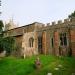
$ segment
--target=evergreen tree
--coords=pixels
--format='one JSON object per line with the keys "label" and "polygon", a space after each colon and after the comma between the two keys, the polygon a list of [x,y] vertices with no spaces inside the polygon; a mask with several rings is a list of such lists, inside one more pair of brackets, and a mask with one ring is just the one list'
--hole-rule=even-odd
{"label": "evergreen tree", "polygon": [[0,52],[4,51],[3,50],[2,40],[3,38],[3,29],[2,29],[4,26],[2,20],[0,20]]}
{"label": "evergreen tree", "polygon": [[2,20],[0,20],[0,33],[4,30],[2,29],[4,26]]}
{"label": "evergreen tree", "polygon": [[68,16],[70,18],[75,17],[75,11]]}

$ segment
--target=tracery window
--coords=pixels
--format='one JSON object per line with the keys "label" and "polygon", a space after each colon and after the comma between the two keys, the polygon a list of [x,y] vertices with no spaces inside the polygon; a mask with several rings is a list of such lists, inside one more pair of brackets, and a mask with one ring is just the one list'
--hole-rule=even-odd
{"label": "tracery window", "polygon": [[60,45],[62,46],[66,46],[67,44],[67,40],[66,33],[61,33],[60,36]]}

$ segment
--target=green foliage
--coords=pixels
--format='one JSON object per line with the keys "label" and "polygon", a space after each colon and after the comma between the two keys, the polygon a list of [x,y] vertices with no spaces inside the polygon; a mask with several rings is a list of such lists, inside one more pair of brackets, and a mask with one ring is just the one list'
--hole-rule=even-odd
{"label": "green foliage", "polygon": [[3,30],[2,27],[4,27],[2,20],[0,20],[0,34]]}
{"label": "green foliage", "polygon": [[3,38],[3,29],[2,29],[4,25],[3,24],[2,20],[0,20],[0,52],[4,51],[3,50],[2,40]]}
{"label": "green foliage", "polygon": [[15,38],[13,37],[4,37],[3,34],[3,26],[4,26],[2,21],[0,19],[0,52],[3,52],[1,51],[6,50],[6,51],[8,55],[13,51],[11,50],[16,50],[16,45]]}
{"label": "green foliage", "polygon": [[68,16],[70,18],[75,17],[75,11]]}
{"label": "green foliage", "polygon": [[[35,69],[33,65],[34,65],[34,60],[35,62],[36,57],[34,56],[30,58],[23,59],[19,59],[12,57],[7,57],[1,60],[0,61],[0,75],[48,75],[46,74],[50,72],[54,74],[52,75],[73,75],[71,74],[75,72],[75,58],[71,57],[58,57],[47,55],[41,55],[39,56],[41,63],[41,68],[39,69]],[[57,70],[53,69],[57,67],[58,67],[59,63],[60,64],[63,66],[59,68],[61,69]]]}
{"label": "green foliage", "polygon": [[16,45],[15,38],[13,37],[0,37],[0,47],[1,51],[0,49],[1,53],[3,50],[6,50],[7,54],[9,54],[14,50],[16,50]]}
{"label": "green foliage", "polygon": [[4,48],[2,49],[7,51],[7,55],[9,55],[12,51],[16,49],[16,45],[15,38],[13,37],[5,37],[4,39],[3,37],[1,43],[3,47]]}

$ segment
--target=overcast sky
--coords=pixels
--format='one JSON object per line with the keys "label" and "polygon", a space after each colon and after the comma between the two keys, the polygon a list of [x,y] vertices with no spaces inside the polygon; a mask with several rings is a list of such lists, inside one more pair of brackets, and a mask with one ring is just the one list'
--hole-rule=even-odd
{"label": "overcast sky", "polygon": [[2,7],[0,8],[2,11],[2,16],[1,14],[0,19],[4,20],[2,21],[7,21],[13,17],[14,22],[19,24],[19,26],[29,24],[35,22],[37,22],[48,23],[52,21],[56,21],[60,19],[62,19],[62,20],[68,17],[68,15],[74,11],[75,9],[75,0],[2,0]]}

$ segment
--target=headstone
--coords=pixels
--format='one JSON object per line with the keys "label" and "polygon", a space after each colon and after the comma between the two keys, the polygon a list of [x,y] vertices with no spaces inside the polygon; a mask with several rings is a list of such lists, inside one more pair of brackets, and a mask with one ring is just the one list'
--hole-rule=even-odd
{"label": "headstone", "polygon": [[52,73],[48,73],[47,75],[52,75]]}
{"label": "headstone", "polygon": [[35,66],[38,70],[41,66],[41,63],[39,57],[37,57],[35,61]]}
{"label": "headstone", "polygon": [[0,57],[5,57],[6,55],[6,51],[2,51],[4,52],[0,53]]}
{"label": "headstone", "polygon": [[63,66],[60,64],[57,66],[60,68]]}
{"label": "headstone", "polygon": [[25,52],[24,54],[24,60],[26,57]]}
{"label": "headstone", "polygon": [[57,67],[53,69],[58,70],[60,69]]}
{"label": "headstone", "polygon": [[75,73],[72,73],[72,75],[75,75]]}

